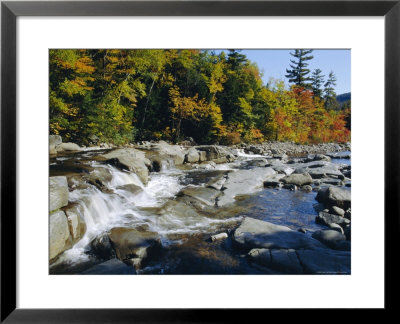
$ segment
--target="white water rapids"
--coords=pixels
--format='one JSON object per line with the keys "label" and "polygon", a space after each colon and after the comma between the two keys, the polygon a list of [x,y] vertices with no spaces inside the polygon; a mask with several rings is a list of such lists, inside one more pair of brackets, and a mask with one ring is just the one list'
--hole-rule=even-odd
{"label": "white water rapids", "polygon": [[[148,184],[144,185],[136,174],[119,170],[112,166],[92,162],[91,166],[95,168],[106,168],[112,175],[111,181],[106,182],[107,192],[103,192],[93,185],[83,189],[75,189],[69,192],[69,201],[80,205],[83,215],[81,215],[87,226],[85,236],[70,249],[64,252],[52,266],[62,263],[77,263],[90,259],[85,252],[90,242],[98,235],[115,227],[134,227],[142,225],[148,226],[149,230],[160,234],[163,245],[167,245],[173,243],[165,237],[173,233],[189,233],[210,232],[219,224],[241,218],[236,217],[227,219],[212,219],[200,215],[194,216],[181,217],[167,213],[161,215],[152,213],[149,209],[162,207],[166,201],[173,198],[184,186],[180,183],[179,178],[185,176],[184,172],[169,166],[167,162],[163,164],[160,172],[150,174]],[[133,193],[120,187],[129,184],[142,188],[138,193]],[[229,168],[225,165],[222,169]]]}

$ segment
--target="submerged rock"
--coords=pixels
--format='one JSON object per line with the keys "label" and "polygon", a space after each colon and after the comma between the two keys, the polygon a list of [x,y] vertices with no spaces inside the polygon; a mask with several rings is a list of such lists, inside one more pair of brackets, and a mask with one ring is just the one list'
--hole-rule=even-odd
{"label": "submerged rock", "polygon": [[87,274],[96,275],[123,275],[136,274],[136,272],[133,266],[125,264],[125,263],[119,260],[114,258],[96,265],[82,272],[82,274],[89,275]]}

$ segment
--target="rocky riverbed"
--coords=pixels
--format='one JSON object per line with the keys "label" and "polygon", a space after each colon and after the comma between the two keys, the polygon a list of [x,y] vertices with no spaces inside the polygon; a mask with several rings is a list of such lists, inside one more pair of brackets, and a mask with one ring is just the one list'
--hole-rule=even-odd
{"label": "rocky riverbed", "polygon": [[49,217],[50,235],[49,258],[50,274],[350,274],[351,236],[351,169],[349,144],[298,145],[293,143],[267,143],[229,147],[217,145],[193,145],[189,142],[174,145],[163,142],[144,142],[116,148],[105,145],[85,149],[72,143],[63,143],[59,136],[50,136],[50,210]]}

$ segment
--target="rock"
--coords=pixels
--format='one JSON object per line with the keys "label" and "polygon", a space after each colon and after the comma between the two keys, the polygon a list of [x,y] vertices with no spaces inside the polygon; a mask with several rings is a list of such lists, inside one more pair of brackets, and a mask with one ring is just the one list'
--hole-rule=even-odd
{"label": "rock", "polygon": [[344,234],[343,228],[339,225],[335,223],[331,223],[329,226],[329,228],[338,232],[342,234]]}
{"label": "rock", "polygon": [[198,152],[199,154],[199,161],[202,162],[206,161],[207,159],[207,153],[204,151],[200,151]]}
{"label": "rock", "polygon": [[56,146],[56,150],[59,151],[80,151],[83,149],[77,145],[78,144],[68,142],[70,143],[62,143]]}
{"label": "rock", "polygon": [[310,248],[314,248],[323,246],[319,242],[287,227],[278,225],[248,217],[246,217],[238,228],[235,230],[233,238],[235,243],[247,248],[291,249]]}
{"label": "rock", "polygon": [[289,249],[269,250],[271,249],[252,249],[248,254],[251,261],[266,267],[282,273],[293,274],[299,274],[303,273],[303,269],[298,260],[295,250]]}
{"label": "rock", "polygon": [[122,149],[117,149],[105,154],[104,154],[99,157],[105,161],[105,162],[113,165],[118,168],[122,170],[128,170],[135,173],[144,184],[147,184],[149,171],[148,166],[150,167],[151,163],[145,156],[144,152],[137,150],[133,148],[126,148]]}
{"label": "rock", "polygon": [[263,185],[267,188],[272,188],[279,187],[283,184],[279,181],[285,176],[282,174],[276,174],[268,177],[268,180],[264,181]]}
{"label": "rock", "polygon": [[183,161],[190,163],[195,163],[199,162],[200,158],[199,153],[196,149],[192,148],[190,148],[186,154],[185,156],[185,160]]}
{"label": "rock", "polygon": [[344,228],[344,233],[346,237],[347,240],[351,240],[351,224],[347,225]]}
{"label": "rock", "polygon": [[50,148],[51,146],[55,147],[61,144],[62,143],[62,139],[60,135],[49,135],[49,144]]}
{"label": "rock", "polygon": [[331,161],[331,158],[328,156],[320,154],[310,154],[312,155],[308,155],[307,160],[307,162],[314,161]]}
{"label": "rock", "polygon": [[335,187],[331,186],[332,187],[324,188],[320,189],[316,197],[316,200],[330,207],[331,206],[336,206],[346,210],[351,207],[351,191],[347,189]]}
{"label": "rock", "polygon": [[312,192],[313,190],[312,186],[308,185],[305,185],[301,187],[302,190],[306,192]]}
{"label": "rock", "polygon": [[136,272],[134,268],[115,258],[109,260],[96,265],[82,272],[82,274],[89,275],[87,274],[94,275],[121,275],[136,274]]}
{"label": "rock", "polygon": [[213,145],[202,145],[194,147],[199,151],[202,151],[206,152],[206,159],[209,161],[213,161],[216,163],[224,163],[234,161],[235,157],[233,153],[228,147]]}
{"label": "rock", "polygon": [[116,253],[117,258],[121,260],[127,260],[138,257],[142,259],[148,256],[152,252],[157,249],[161,247],[161,242],[159,237],[157,233],[148,231],[144,231],[140,232],[136,229],[130,228],[118,227],[112,229],[109,234],[109,238],[114,249]]}
{"label": "rock", "polygon": [[68,208],[65,212],[67,216],[68,224],[72,240],[72,244],[74,244],[81,239],[84,235],[86,231],[86,224],[83,217],[83,210],[81,206],[76,204]]}
{"label": "rock", "polygon": [[234,202],[236,196],[241,195],[246,195],[253,194],[258,190],[262,189],[264,182],[270,178],[270,176],[275,174],[275,171],[271,168],[268,167],[264,168],[259,168],[248,170],[240,170],[228,173],[227,177],[228,177],[223,187],[223,195],[219,196],[217,200],[217,206],[223,206]]}
{"label": "rock", "polygon": [[50,145],[49,148],[49,155],[57,155],[57,151],[54,145]]}
{"label": "rock", "polygon": [[209,206],[215,206],[217,197],[221,194],[221,192],[212,188],[196,187],[188,187],[186,188],[180,192],[181,195],[185,195],[196,199],[202,203]]}
{"label": "rock", "polygon": [[342,209],[336,206],[332,206],[330,209],[330,213],[336,215],[343,217],[344,217],[345,213],[346,212]]}
{"label": "rock", "polygon": [[319,212],[318,216],[316,218],[316,223],[328,226],[333,223],[337,224],[343,227],[351,223],[350,222],[348,219],[347,219],[343,217],[335,215],[330,214],[322,211],[323,212]]}
{"label": "rock", "polygon": [[298,232],[305,233],[307,232],[307,229],[303,228],[300,228],[299,227]]}
{"label": "rock", "polygon": [[253,159],[246,161],[246,164],[249,166],[260,167],[264,167],[268,165],[268,163],[267,159],[260,158],[258,159]]}
{"label": "rock", "polygon": [[218,240],[222,240],[228,238],[228,234],[226,233],[221,233],[211,236],[211,241],[213,241],[213,242]]}
{"label": "rock", "polygon": [[108,260],[116,257],[116,254],[107,233],[102,233],[92,240],[89,245],[91,250],[89,251],[93,254],[99,259],[102,260]]}
{"label": "rock", "polygon": [[292,190],[290,191],[295,191],[297,190],[297,186],[293,184],[284,184],[283,187],[285,189]]}
{"label": "rock", "polygon": [[49,233],[49,256],[50,260],[54,260],[57,256],[66,250],[71,248],[72,244],[70,234],[67,218],[63,211],[57,211],[50,214],[49,219],[50,226]]}
{"label": "rock", "polygon": [[216,177],[216,178],[209,181],[206,185],[206,187],[215,189],[216,190],[220,191],[225,183],[226,181],[226,177],[224,175],[220,175],[222,176]]}
{"label": "rock", "polygon": [[64,176],[56,176],[54,177],[50,177],[49,180],[49,195],[50,193],[49,202],[49,208],[50,212],[58,209],[62,207],[67,206],[68,202],[68,187],[67,178]]}
{"label": "rock", "polygon": [[350,220],[351,220],[351,208],[350,208],[346,210],[344,217]]}
{"label": "rock", "polygon": [[351,274],[350,268],[351,260],[349,252],[339,252],[332,250],[322,249],[317,250],[297,250],[296,252],[301,264],[303,265],[304,273],[311,274]]}
{"label": "rock", "polygon": [[127,191],[135,195],[140,193],[143,192],[143,188],[137,185],[133,184],[125,184],[127,185],[119,186],[115,189]]}
{"label": "rock", "polygon": [[150,146],[150,151],[151,149],[152,153],[156,153],[160,156],[162,157],[171,158],[174,162],[175,165],[180,165],[184,163],[185,157],[184,151],[180,146],[176,145],[171,145],[164,141],[160,141],[156,143],[152,143]]}
{"label": "rock", "polygon": [[337,249],[337,243],[340,241],[345,241],[346,239],[345,235],[335,230],[322,230],[316,232],[312,234],[312,237],[316,239],[329,247],[333,249]]}
{"label": "rock", "polygon": [[110,170],[106,168],[100,167],[96,167],[90,172],[88,177],[91,182],[91,183],[95,183],[100,186],[103,187],[107,186],[108,183],[112,181],[112,175]]}
{"label": "rock", "polygon": [[287,184],[291,184],[299,186],[308,185],[312,183],[312,179],[310,175],[308,173],[304,173],[302,174],[292,174],[283,178],[282,179],[283,182]]}

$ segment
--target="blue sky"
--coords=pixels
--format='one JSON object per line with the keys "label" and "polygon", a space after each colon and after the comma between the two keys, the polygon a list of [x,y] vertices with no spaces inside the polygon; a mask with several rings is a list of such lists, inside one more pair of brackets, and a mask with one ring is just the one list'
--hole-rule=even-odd
{"label": "blue sky", "polygon": [[[337,80],[336,93],[340,94],[352,91],[351,90],[351,50],[315,50],[311,53],[314,57],[311,61],[310,59],[308,68],[312,71],[317,68],[321,69],[323,74],[327,77],[331,70],[335,73]],[[246,55],[249,59],[257,64],[264,75],[263,80],[266,85],[270,77],[284,80],[286,85],[288,84],[285,76],[287,67],[289,69],[290,59],[293,58],[290,54],[291,50],[242,50],[242,53]]]}

